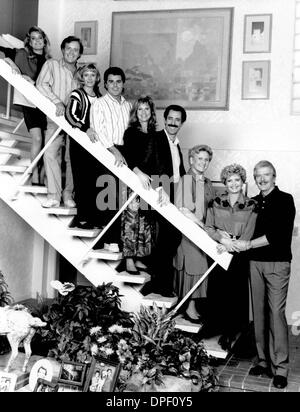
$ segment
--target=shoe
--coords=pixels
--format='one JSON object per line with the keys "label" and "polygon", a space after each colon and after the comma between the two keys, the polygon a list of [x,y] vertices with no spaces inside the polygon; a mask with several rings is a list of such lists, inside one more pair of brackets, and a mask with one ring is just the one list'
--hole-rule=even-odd
{"label": "shoe", "polygon": [[260,366],[262,365],[257,365],[253,367],[252,367],[249,372],[249,375],[254,376],[260,376],[265,375],[271,378],[273,375],[270,369],[271,368]]}
{"label": "shoe", "polygon": [[230,351],[232,347],[232,345],[233,339],[231,338],[227,335],[223,335],[219,338],[218,343],[224,351]]}
{"label": "shoe", "polygon": [[60,207],[60,202],[58,200],[52,199],[47,199],[42,205],[42,207],[47,208],[56,208]]}
{"label": "shoe", "polygon": [[184,319],[187,320],[192,323],[199,324],[201,323],[201,318],[194,318],[190,317],[186,312],[183,315]]}
{"label": "shoe", "polygon": [[140,275],[140,272],[138,270],[134,271],[128,270],[126,264],[126,259],[123,259],[115,269],[116,271],[121,272],[125,271],[126,272],[129,274],[134,275]]}
{"label": "shoe", "polygon": [[148,269],[147,266],[140,261],[138,260],[136,260],[135,263],[136,268],[146,271]]}
{"label": "shoe", "polygon": [[76,206],[76,204],[73,199],[65,199],[64,202],[64,206],[67,208],[75,208]]}
{"label": "shoe", "polygon": [[287,386],[288,382],[286,377],[279,375],[275,375],[273,379],[273,386],[279,389],[283,389]]}

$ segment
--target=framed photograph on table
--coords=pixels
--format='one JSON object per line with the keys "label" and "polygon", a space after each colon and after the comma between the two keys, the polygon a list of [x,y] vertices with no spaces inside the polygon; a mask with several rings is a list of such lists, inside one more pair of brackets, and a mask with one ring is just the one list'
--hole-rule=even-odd
{"label": "framed photograph on table", "polygon": [[87,365],[82,363],[79,363],[68,361],[64,362],[62,362],[60,371],[58,379],[58,382],[73,386],[83,386],[84,382]]}
{"label": "framed photograph on table", "polygon": [[86,380],[84,388],[84,392],[114,392],[115,385],[120,371],[120,364],[115,362],[108,361],[107,359],[98,357],[97,359],[94,358],[91,365],[88,376]]}
{"label": "framed photograph on table", "polygon": [[5,392],[14,392],[15,390],[16,383],[17,379],[17,375],[13,373],[3,372],[1,370],[0,375],[0,393]]}
{"label": "framed photograph on table", "polygon": [[272,19],[272,14],[263,14],[261,15],[245,15],[244,28],[244,53],[269,53],[271,50]]}
{"label": "framed photograph on table", "polygon": [[44,379],[39,378],[34,389],[34,392],[58,392],[58,384],[53,382],[48,381]]}
{"label": "framed photograph on table", "polygon": [[233,8],[212,8],[208,9],[121,12],[112,12],[112,33],[110,65],[122,67],[126,74],[125,95],[129,100],[135,100],[142,95],[151,95],[155,101],[157,108],[164,108],[170,104],[178,104],[188,109],[197,109],[228,110],[232,33]]}
{"label": "framed photograph on table", "polygon": [[83,21],[81,22],[75,22],[74,29],[75,36],[76,36],[81,39],[84,49],[83,54],[86,55],[92,55],[97,54],[97,49],[98,27],[98,22],[96,21]]}
{"label": "framed photograph on table", "polygon": [[242,99],[269,99],[270,79],[270,60],[265,60],[263,61],[243,61],[242,80]]}

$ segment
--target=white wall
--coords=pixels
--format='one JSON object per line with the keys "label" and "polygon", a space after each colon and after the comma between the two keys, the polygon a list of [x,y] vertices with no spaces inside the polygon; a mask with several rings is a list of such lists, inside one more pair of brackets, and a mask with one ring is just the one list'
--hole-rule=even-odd
{"label": "white wall", "polygon": [[[300,176],[299,170],[300,141],[299,137],[300,117],[290,115],[291,80],[292,76],[294,20],[295,5],[293,0],[138,0],[115,1],[111,0],[39,0],[39,24],[47,33],[51,40],[54,57],[60,57],[60,41],[69,34],[73,34],[75,21],[98,20],[98,53],[94,56],[83,56],[84,61],[96,61],[102,74],[109,64],[112,11],[121,11],[200,8],[215,7],[234,7],[234,12],[230,90],[230,102],[228,111],[188,111],[188,120],[181,133],[181,140],[185,153],[188,148],[197,143],[205,143],[211,145],[214,150],[214,158],[210,167],[210,177],[218,179],[222,166],[237,161],[246,167],[249,178],[249,195],[257,193],[252,177],[252,170],[255,163],[264,158],[274,162],[278,172],[278,184],[281,189],[292,193],[295,197],[297,211],[296,226],[300,225]],[[242,62],[245,60],[271,60],[270,98],[266,100],[241,100]],[[265,14],[271,13],[273,17],[272,44],[271,53],[243,54],[244,20],[245,14]],[[298,237],[294,237],[293,248],[294,253],[293,270],[290,286],[287,312],[289,319],[294,311],[300,310],[300,243]],[[159,120],[162,125],[162,113],[159,111]]]}
{"label": "white wall", "polygon": [[0,234],[1,238],[0,247],[0,269],[3,273],[7,282],[9,291],[15,302],[32,297],[31,291],[32,285],[32,268],[33,246],[34,231],[14,211],[1,200],[0,201]]}

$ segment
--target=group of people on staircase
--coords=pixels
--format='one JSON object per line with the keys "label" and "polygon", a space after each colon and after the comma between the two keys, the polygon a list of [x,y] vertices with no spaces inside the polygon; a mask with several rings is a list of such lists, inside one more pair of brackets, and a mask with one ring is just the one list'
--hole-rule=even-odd
{"label": "group of people on staircase", "polygon": [[[149,96],[142,96],[132,104],[123,95],[126,78],[122,68],[110,66],[104,73],[105,96],[101,96],[99,89],[101,79],[100,72],[94,64],[85,64],[78,68],[77,61],[83,53],[83,46],[79,38],[72,36],[65,38],[61,44],[62,60],[49,59],[48,38],[41,29],[34,27],[29,30],[24,43],[24,49],[12,51],[3,50],[26,79],[35,83],[38,90],[56,105],[56,116],[64,116],[72,126],[81,130],[96,145],[103,145],[114,157],[116,167],[127,165],[138,177],[144,189],[157,189],[160,206],[171,203],[216,241],[218,253],[230,252],[233,256],[227,272],[218,265],[192,294],[186,302],[183,315],[188,321],[196,324],[205,322],[200,334],[204,337],[221,334],[219,342],[223,348],[230,349],[236,334],[244,330],[249,324],[249,278],[251,290],[255,337],[259,363],[250,371],[254,375],[274,375],[274,385],[279,388],[286,387],[288,366],[288,338],[285,311],[292,255],[291,246],[295,209],[293,197],[276,187],[276,170],[270,161],[259,161],[254,168],[254,180],[261,193],[250,199],[246,193],[246,171],[240,164],[232,163],[223,168],[220,175],[224,190],[217,193],[206,173],[213,157],[213,150],[207,144],[197,144],[188,151],[188,169],[186,173],[178,135],[187,118],[186,109],[173,103],[164,110],[164,129],[158,132],[154,100]],[[144,286],[143,293],[157,293],[165,297],[177,296],[181,300],[196,285],[212,263],[210,258],[157,211],[144,207],[143,200],[137,196],[101,240],[101,244],[118,243],[123,253],[123,258],[117,270],[137,275],[145,269],[151,276],[151,281]],[[104,210],[98,202],[97,180],[103,176],[111,178],[116,207],[122,203],[120,197],[128,198],[132,190],[120,182],[113,174],[78,143],[61,131],[43,156],[47,180],[48,198],[43,207],[58,207],[62,200],[67,207],[77,207],[77,214],[71,225],[82,229],[101,228],[108,224],[118,210]],[[58,126],[37,109],[24,108],[24,118],[36,148],[43,132],[47,143]],[[62,191],[62,149],[64,149],[65,167],[64,189]],[[39,183],[39,173],[32,174],[32,184]]]}

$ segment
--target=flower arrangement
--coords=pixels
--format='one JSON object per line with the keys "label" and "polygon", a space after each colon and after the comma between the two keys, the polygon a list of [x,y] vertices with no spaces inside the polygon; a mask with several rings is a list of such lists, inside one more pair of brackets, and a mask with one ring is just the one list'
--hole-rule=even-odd
{"label": "flower arrangement", "polygon": [[[141,307],[140,312],[133,315],[133,328],[128,328],[115,324],[106,329],[101,327],[95,327],[90,329],[91,343],[91,353],[94,357],[101,356],[121,363],[122,369],[117,386],[120,391],[129,390],[134,378],[138,378],[141,390],[154,389],[156,385],[163,385],[167,375],[197,380],[198,389],[202,391],[213,391],[216,387],[217,380],[213,370],[209,365],[209,359],[200,341],[192,338],[182,331],[175,329],[175,323],[167,313],[165,309],[160,309],[154,304],[153,309]],[[137,384],[134,389],[137,390]]]}

